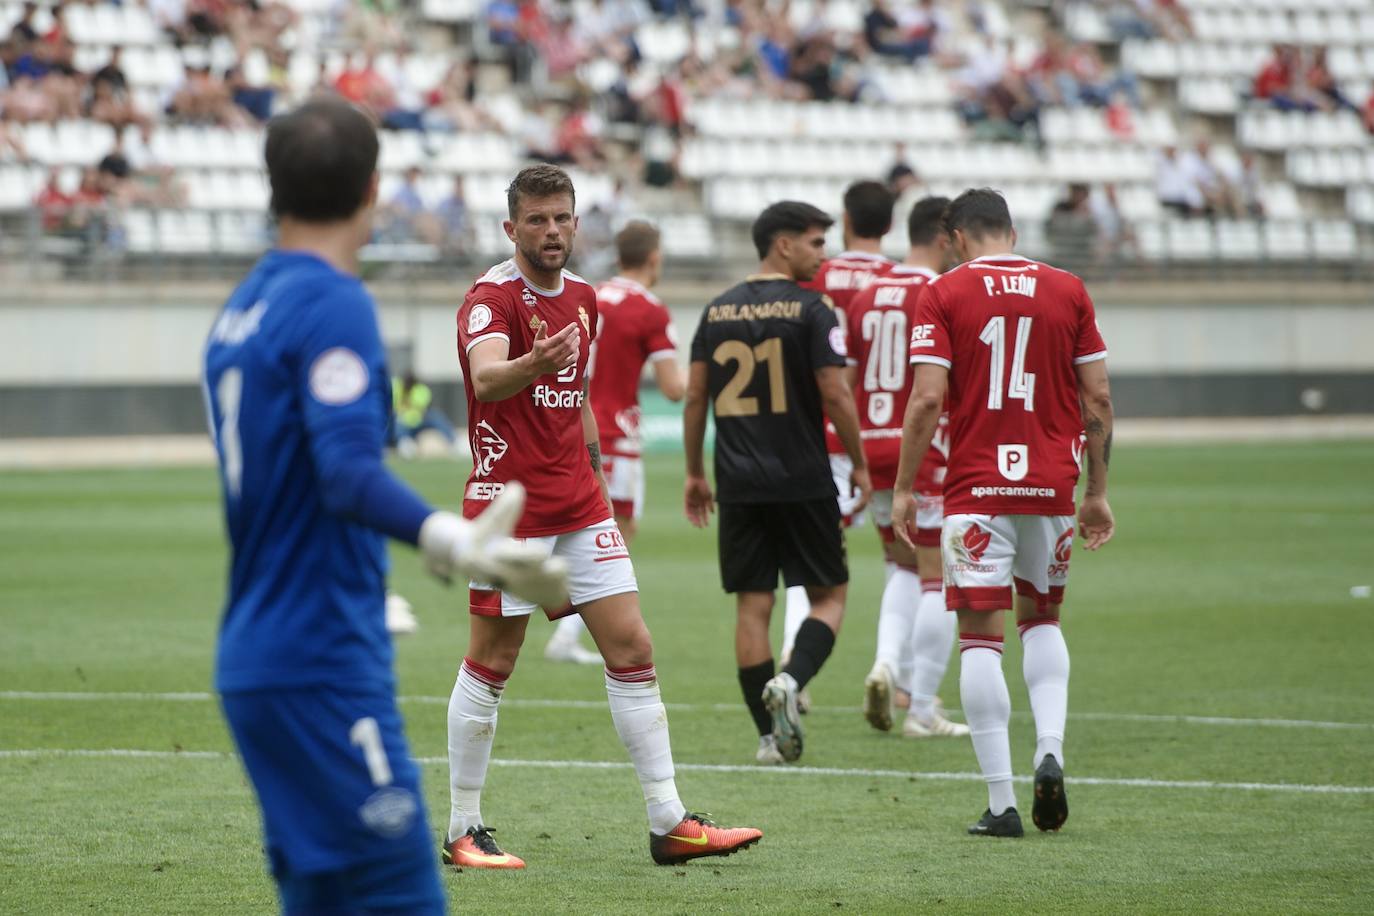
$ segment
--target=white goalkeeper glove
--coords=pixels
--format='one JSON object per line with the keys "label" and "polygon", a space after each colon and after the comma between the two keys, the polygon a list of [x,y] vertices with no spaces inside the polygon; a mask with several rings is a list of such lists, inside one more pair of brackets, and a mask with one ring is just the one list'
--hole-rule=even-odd
{"label": "white goalkeeper glove", "polygon": [[556,608],[566,606],[568,599],[566,564],[561,559],[549,557],[539,548],[512,540],[509,536],[523,512],[525,493],[522,485],[511,481],[477,519],[469,521],[447,511],[436,511],[424,520],[418,536],[428,571],[447,582],[456,574],[510,593],[544,607]]}

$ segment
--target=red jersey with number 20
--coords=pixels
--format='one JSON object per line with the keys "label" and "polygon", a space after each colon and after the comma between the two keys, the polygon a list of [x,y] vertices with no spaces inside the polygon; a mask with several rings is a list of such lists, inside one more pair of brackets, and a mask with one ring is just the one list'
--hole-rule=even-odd
{"label": "red jersey with number 20", "polygon": [[479,402],[470,384],[466,390],[469,430],[474,466],[465,489],[462,514],[469,519],[478,515],[509,481],[520,481],[528,491],[524,514],[513,534],[518,537],[546,536],[579,530],[611,517],[585,447],[582,419],[585,373],[597,323],[597,302],[593,287],[574,274],[563,270],[559,290],[544,290],[525,278],[512,259],[490,269],[468,292],[457,316],[459,361],[465,378],[470,377],[469,351],[488,339],[508,340],[511,360],[530,352],[541,318],[550,337],[571,323],[579,324],[580,346],[577,362],[562,372],[544,375],[511,397],[495,402]]}
{"label": "red jersey with number 20", "polygon": [[641,456],[639,388],[641,373],[646,362],[676,357],[676,338],[668,308],[641,284],[624,277],[614,277],[601,285],[596,292],[600,315],[589,394],[598,426],[602,451],[608,455],[636,458]]}
{"label": "red jersey with number 20", "polygon": [[[842,316],[847,315],[849,307],[857,295],[877,279],[887,275],[895,266],[894,262],[883,255],[860,251],[846,251],[824,261],[812,280],[799,284],[804,288],[818,291],[829,297],[833,306]],[[827,419],[825,425],[826,452],[833,455],[844,455],[846,451],[837,434],[832,423]],[[841,317],[841,328],[847,327],[847,321]]]}
{"label": "red jersey with number 20", "polygon": [[1096,322],[1094,307],[1079,277],[1012,253],[974,258],[929,283],[919,304],[910,343],[911,363],[933,363],[949,368],[950,450],[944,493],[944,514],[1071,515],[1083,451],[1083,429],[1075,365],[1107,358],[1107,351]]}
{"label": "red jersey with number 20", "polygon": [[[888,490],[894,486],[901,444],[903,418],[912,385],[913,372],[908,367],[908,347],[919,299],[926,284],[939,274],[923,267],[897,265],[854,297],[846,311],[849,363],[859,372],[854,390],[864,448],[875,490]],[[945,415],[919,470],[915,483],[915,492],[934,495],[941,493],[947,449]]]}

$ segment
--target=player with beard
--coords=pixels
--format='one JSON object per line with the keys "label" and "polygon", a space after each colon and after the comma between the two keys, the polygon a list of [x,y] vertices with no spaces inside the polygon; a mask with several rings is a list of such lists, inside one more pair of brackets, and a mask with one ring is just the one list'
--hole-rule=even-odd
{"label": "player with beard", "polygon": [[[574,186],[566,173],[552,165],[537,165],[519,171],[507,190],[509,217],[503,227],[516,248],[515,257],[488,270],[469,291],[458,313],[459,358],[465,381],[474,466],[465,490],[463,515],[474,517],[512,482],[522,481],[528,494],[526,509],[514,533],[567,563],[570,606],[543,608],[550,618],[580,613],[605,662],[605,683],[613,721],[641,783],[650,823],[649,848],[656,864],[672,864],[703,856],[728,855],[756,843],[763,833],[753,828],[719,828],[703,815],[689,813],[678,798],[666,716],[653,663],[651,637],[641,614],[633,565],[613,514],[601,468],[599,434],[586,392],[588,357],[599,319],[594,288],[564,268],[572,250],[577,223]],[[443,860],[461,868],[524,868],[524,861],[499,849],[479,808],[502,694],[516,663],[534,604],[480,582],[471,583],[471,636],[451,697],[448,713],[451,812]]]}

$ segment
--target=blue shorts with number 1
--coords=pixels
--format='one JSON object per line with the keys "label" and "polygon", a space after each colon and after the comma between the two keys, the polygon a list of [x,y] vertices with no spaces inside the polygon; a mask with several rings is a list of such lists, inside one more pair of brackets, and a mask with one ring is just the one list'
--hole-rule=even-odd
{"label": "blue shorts with number 1", "polygon": [[224,713],[263,812],[266,850],[285,914],[443,914],[446,907],[420,789],[418,770],[410,755],[392,691],[310,687],[225,693],[221,698]]}

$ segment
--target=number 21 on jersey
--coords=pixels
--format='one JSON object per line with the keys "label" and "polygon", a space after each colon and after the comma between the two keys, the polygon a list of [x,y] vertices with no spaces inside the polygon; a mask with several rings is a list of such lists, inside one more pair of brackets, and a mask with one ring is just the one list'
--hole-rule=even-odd
{"label": "number 21 on jersey", "polygon": [[742,392],[749,386],[760,364],[766,365],[768,374],[769,413],[779,414],[787,412],[787,394],[783,360],[782,339],[774,337],[753,346],[738,340],[727,340],[717,346],[712,357],[717,364],[724,366],[731,362],[736,362],[736,372],[723,387],[715,402],[716,417],[734,417],[755,416],[760,413],[759,398],[751,396],[743,396]]}

